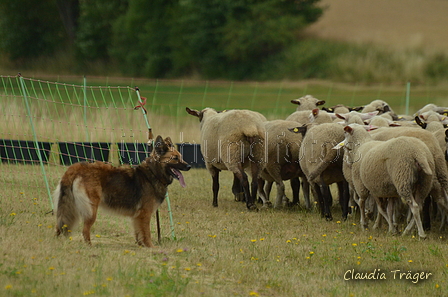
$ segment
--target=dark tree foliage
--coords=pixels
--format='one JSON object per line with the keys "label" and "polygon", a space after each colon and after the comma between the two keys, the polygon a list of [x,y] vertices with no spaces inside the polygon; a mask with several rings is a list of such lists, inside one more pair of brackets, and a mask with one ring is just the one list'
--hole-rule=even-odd
{"label": "dark tree foliage", "polygon": [[32,0],[2,0],[0,3],[0,50],[8,56],[12,61],[22,61],[53,53],[56,48],[63,43],[66,37],[58,12],[55,1],[49,0],[42,0],[38,1]]}
{"label": "dark tree foliage", "polygon": [[[177,41],[171,44],[177,45],[174,51],[174,59],[181,60],[183,56],[190,60],[174,63],[174,65],[185,65],[189,63],[192,68],[208,77],[224,77],[239,79],[250,77],[267,58],[278,53],[298,39],[298,33],[307,25],[317,20],[322,13],[322,9],[314,5],[320,0],[242,0],[238,1],[230,0],[211,0],[207,1],[195,0],[180,2],[178,13],[176,17]],[[176,54],[176,50],[184,46],[183,55]]]}
{"label": "dark tree foliage", "polygon": [[74,52],[81,67],[95,61],[110,62],[119,65],[121,72],[128,75],[152,77],[176,77],[197,74],[205,78],[251,79],[263,68],[263,64],[280,54],[298,40],[300,31],[309,24],[317,20],[322,15],[322,9],[316,6],[319,0],[121,0],[43,0],[39,1],[27,0],[1,0],[0,5],[0,51],[7,54],[12,60],[24,60],[53,53],[58,45],[69,46],[69,52]]}
{"label": "dark tree foliage", "polygon": [[102,0],[88,1],[84,0],[80,2],[80,8],[79,25],[77,30],[75,47],[78,59],[85,62],[97,60],[107,61],[110,57],[109,49],[112,43],[112,25],[117,19],[121,15],[125,12],[127,8],[128,0]]}
{"label": "dark tree foliage", "polygon": [[138,75],[142,75],[150,77],[163,77],[167,75],[172,68],[171,60],[170,56],[171,50],[168,42],[172,24],[171,12],[177,3],[177,0],[155,0],[151,1],[143,0],[129,0],[128,10],[118,18],[114,25],[113,43],[111,54],[120,62],[122,71],[127,74]]}

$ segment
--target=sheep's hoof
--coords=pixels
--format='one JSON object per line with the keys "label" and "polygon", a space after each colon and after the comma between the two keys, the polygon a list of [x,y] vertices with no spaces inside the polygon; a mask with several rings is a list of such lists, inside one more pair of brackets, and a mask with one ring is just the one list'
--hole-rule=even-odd
{"label": "sheep's hoof", "polygon": [[272,208],[273,205],[272,204],[270,201],[267,201],[267,202],[263,204],[263,208]]}
{"label": "sheep's hoof", "polygon": [[253,211],[258,211],[258,209],[256,205],[254,204],[248,204],[247,206],[248,210]]}
{"label": "sheep's hoof", "polygon": [[235,201],[240,202],[240,201],[244,201],[245,200],[244,197],[244,192],[242,192],[234,195],[235,197]]}

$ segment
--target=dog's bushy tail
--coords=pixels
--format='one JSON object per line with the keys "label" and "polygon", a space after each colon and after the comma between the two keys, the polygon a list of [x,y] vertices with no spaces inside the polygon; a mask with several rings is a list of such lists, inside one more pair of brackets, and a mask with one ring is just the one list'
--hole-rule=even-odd
{"label": "dog's bushy tail", "polygon": [[55,203],[55,209],[57,221],[56,226],[56,237],[63,233],[66,237],[78,221],[80,215],[75,202],[75,197],[71,186],[64,185],[61,180],[58,185],[53,195]]}

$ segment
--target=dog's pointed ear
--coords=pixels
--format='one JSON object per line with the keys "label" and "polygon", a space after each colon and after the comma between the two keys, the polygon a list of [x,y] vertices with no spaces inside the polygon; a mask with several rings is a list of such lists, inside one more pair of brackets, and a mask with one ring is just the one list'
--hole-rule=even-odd
{"label": "dog's pointed ear", "polygon": [[154,150],[158,155],[162,155],[168,151],[168,147],[164,140],[163,139],[160,135],[158,135],[154,143]]}
{"label": "dog's pointed ear", "polygon": [[187,106],[186,109],[186,110],[188,114],[198,117],[200,117],[200,112],[197,110],[188,108]]}
{"label": "dog's pointed ear", "polygon": [[172,141],[170,137],[166,137],[164,140],[164,141],[169,147],[173,147],[174,146]]}

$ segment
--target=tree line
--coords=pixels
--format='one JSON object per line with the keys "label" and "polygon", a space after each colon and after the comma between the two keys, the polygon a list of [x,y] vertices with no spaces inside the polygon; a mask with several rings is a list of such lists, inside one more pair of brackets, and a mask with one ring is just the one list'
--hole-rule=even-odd
{"label": "tree line", "polygon": [[70,53],[80,67],[93,62],[113,63],[125,75],[165,78],[193,75],[199,75],[205,78],[218,78],[241,79],[250,78],[263,67],[263,63],[280,53],[290,46],[300,41],[300,32],[308,25],[316,21],[323,13],[322,8],[317,6],[318,0],[114,0],[97,0],[93,1],[81,0],[1,0],[0,5],[0,52],[13,63],[19,64],[44,56],[50,56],[61,51]]}

